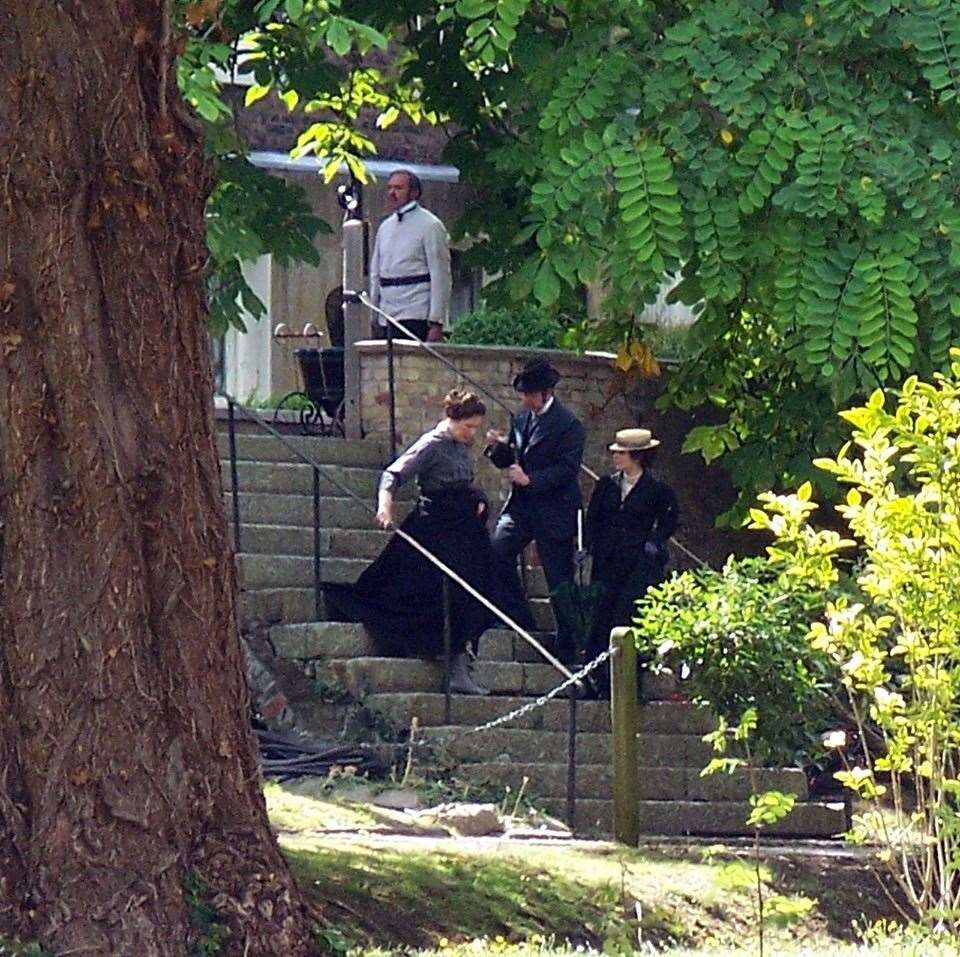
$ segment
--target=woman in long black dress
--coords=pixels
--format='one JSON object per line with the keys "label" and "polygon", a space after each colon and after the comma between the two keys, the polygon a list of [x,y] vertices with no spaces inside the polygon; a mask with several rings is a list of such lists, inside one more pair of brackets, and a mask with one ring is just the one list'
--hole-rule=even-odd
{"label": "woman in long black dress", "polygon": [[589,653],[593,658],[608,646],[611,628],[632,623],[634,602],[650,587],[665,580],[668,555],[666,543],[677,528],[679,515],[675,494],[667,485],[654,478],[650,471],[659,443],[646,428],[618,430],[615,442],[609,446],[616,471],[598,481],[589,504],[585,525],[586,545],[592,557],[591,580],[603,585],[594,616]]}
{"label": "woman in long black dress", "polygon": [[[383,471],[379,487],[377,521],[383,529],[394,526],[394,491],[415,476],[422,491],[416,507],[399,527],[429,550],[480,593],[489,596],[492,579],[492,553],[486,525],[487,500],[473,484],[473,464],[469,449],[482,425],[486,409],[476,394],[450,391],[444,401],[446,415],[440,423],[422,436]],[[435,657],[444,653],[443,573],[409,542],[394,534],[377,560],[363,572],[354,585],[327,585],[324,590],[331,605],[350,620],[362,621],[376,642],[389,654],[414,657]],[[486,694],[487,690],[477,685],[470,674],[467,648],[476,649],[481,633],[490,625],[490,613],[460,586],[450,580],[451,630],[451,690],[461,693]]]}

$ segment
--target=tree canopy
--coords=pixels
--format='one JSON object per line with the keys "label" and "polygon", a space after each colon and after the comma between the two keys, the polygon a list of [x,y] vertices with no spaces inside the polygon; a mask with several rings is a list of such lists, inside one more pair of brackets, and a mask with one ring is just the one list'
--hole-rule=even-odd
{"label": "tree canopy", "polygon": [[[960,128],[960,2],[953,0],[720,0],[709,2],[606,0],[462,0],[438,4],[345,0],[341,3],[263,0],[245,15],[260,24],[253,64],[259,92],[270,88],[293,103],[309,101],[336,118],[304,132],[300,147],[354,165],[370,145],[350,138],[350,108],[378,108],[385,123],[405,109],[414,116],[434,115],[451,126],[450,158],[485,198],[459,226],[476,241],[471,258],[502,277],[490,297],[505,302],[535,299],[544,306],[568,311],[588,282],[604,290],[600,319],[581,323],[571,341],[621,345],[642,336],[641,312],[668,273],[680,277],[673,297],[698,309],[691,356],[669,383],[669,399],[689,406],[711,401],[726,410],[726,421],[691,432],[686,446],[710,459],[723,456],[747,503],[756,489],[809,478],[809,462],[838,439],[837,409],[878,386],[942,367],[960,326],[960,172],[955,158]],[[366,48],[394,42],[396,75],[349,69]],[[320,51],[324,43],[345,58],[341,68]]]}

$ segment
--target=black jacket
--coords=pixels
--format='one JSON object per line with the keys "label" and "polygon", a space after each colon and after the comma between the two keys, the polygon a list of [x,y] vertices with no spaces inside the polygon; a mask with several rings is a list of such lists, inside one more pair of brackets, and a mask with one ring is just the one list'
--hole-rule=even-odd
{"label": "black jacket", "polygon": [[582,504],[578,480],[585,442],[583,425],[570,410],[555,398],[547,412],[536,418],[526,408],[515,416],[512,431],[507,442],[495,445],[488,454],[494,465],[501,469],[515,463],[520,464],[530,479],[530,484],[523,488],[514,486],[503,510],[519,521],[528,522],[535,539],[566,540],[574,538],[576,533],[576,514]]}
{"label": "black jacket", "polygon": [[666,543],[677,528],[679,515],[676,497],[670,488],[645,471],[625,499],[621,502],[619,480],[619,473],[602,478],[596,485],[588,507],[585,527],[586,545],[597,563],[598,558],[604,564],[613,559],[617,565],[639,558],[647,541],[662,549],[664,560]]}

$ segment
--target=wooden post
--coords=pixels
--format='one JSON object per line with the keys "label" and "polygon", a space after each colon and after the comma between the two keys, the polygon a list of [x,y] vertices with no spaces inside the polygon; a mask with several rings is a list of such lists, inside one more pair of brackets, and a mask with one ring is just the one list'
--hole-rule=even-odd
{"label": "wooden post", "polygon": [[360,411],[360,356],[356,346],[356,342],[367,337],[367,332],[364,328],[364,308],[359,301],[354,300],[347,293],[360,293],[365,291],[363,243],[364,239],[364,225],[361,220],[348,218],[343,222],[343,266],[342,273],[344,296],[344,377],[345,398],[344,421],[346,439],[357,439],[362,437],[362,427]]}
{"label": "wooden post", "polygon": [[638,711],[637,666],[636,647],[631,628],[619,627],[612,630],[610,641],[615,653],[611,659],[611,711],[613,740],[614,794],[614,831],[616,841],[635,847],[639,839],[638,749],[637,744]]}

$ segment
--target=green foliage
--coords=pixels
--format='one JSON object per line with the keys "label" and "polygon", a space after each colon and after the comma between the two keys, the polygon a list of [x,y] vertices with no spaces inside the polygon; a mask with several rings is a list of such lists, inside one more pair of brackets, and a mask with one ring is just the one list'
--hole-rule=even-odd
{"label": "green foliage", "polygon": [[432,937],[495,938],[502,947],[507,936],[510,940],[541,939],[548,934],[567,941],[596,940],[600,928],[611,934],[622,927],[636,927],[636,921],[622,914],[619,888],[607,883],[592,884],[588,889],[574,877],[526,864],[507,855],[472,856],[435,849],[428,851],[415,850],[327,848],[323,853],[311,854],[299,849],[285,852],[298,882],[317,900],[325,914],[337,915],[339,902],[349,901],[348,918],[339,928],[355,944],[381,942],[386,944],[409,938],[417,927],[430,927]]}
{"label": "green foliage", "polygon": [[282,266],[297,261],[316,265],[320,260],[313,242],[318,233],[330,227],[312,214],[303,188],[258,170],[244,159],[244,147],[234,127],[233,110],[223,98],[215,69],[252,74],[255,82],[247,89],[246,107],[268,95],[277,95],[291,112],[299,106],[307,113],[323,111],[324,119],[309,126],[299,138],[298,154],[313,152],[323,157],[328,181],[344,163],[361,180],[367,178],[360,157],[374,152],[373,143],[352,129],[361,109],[376,110],[380,126],[387,126],[403,113],[418,121],[425,118],[416,84],[401,84],[383,78],[379,72],[331,64],[328,51],[340,56],[386,46],[386,37],[376,28],[344,15],[337,0],[316,4],[299,0],[262,0],[256,3],[230,0],[212,5],[182,3],[177,6],[178,26],[187,33],[187,43],[177,63],[177,80],[182,94],[206,126],[207,145],[217,164],[217,181],[207,206],[209,260],[208,279],[211,331],[220,335],[231,326],[244,330],[243,312],[259,320],[266,310],[242,277],[241,264],[271,253]]}
{"label": "green foliage", "polygon": [[335,927],[325,928],[315,926],[313,932],[314,937],[323,954],[338,955],[346,955],[352,948],[349,940],[342,931]]}
{"label": "green foliage", "polygon": [[730,0],[697,5],[666,0],[528,4],[491,61],[476,56],[476,36],[487,36],[499,5],[491,0],[461,0],[404,38],[413,54],[405,75],[422,77],[428,104],[455,117],[461,131],[449,154],[486,200],[462,226],[475,240],[473,260],[501,278],[502,295],[552,305],[587,282],[603,284],[605,313],[590,337],[614,348],[641,336],[637,321],[667,270],[680,268],[676,298],[699,309],[698,349],[671,380],[667,399],[687,407],[710,401],[724,410],[726,420],[715,427],[734,439],[700,440],[704,450],[718,448],[742,495],[729,521],[742,519],[757,490],[813,479],[829,495],[833,480],[810,469],[810,458],[837,446],[836,410],[912,371],[926,375],[944,364],[947,344],[960,333],[960,153],[960,5],[954,0],[817,0],[806,5]]}
{"label": "green foliage", "polygon": [[23,943],[0,935],[0,957],[53,957],[52,953],[44,949],[38,942]]}
{"label": "green foliage", "polygon": [[[196,22],[177,70],[181,88],[209,127],[212,151],[224,158],[241,152],[212,69],[238,67],[254,76],[247,102],[269,95],[309,115],[296,152],[320,156],[328,180],[344,163],[359,180],[374,144],[355,129],[361,112],[375,112],[382,127],[405,115],[415,122],[449,119],[458,131],[447,154],[484,198],[466,214],[456,233],[472,238],[468,265],[502,277],[486,297],[492,308],[530,301],[561,313],[579,311],[585,282],[603,289],[602,318],[578,323],[565,341],[617,350],[641,338],[640,317],[668,269],[681,274],[673,297],[699,310],[690,353],[670,381],[664,403],[718,405],[726,418],[689,440],[687,449],[719,454],[742,494],[725,522],[739,522],[758,491],[812,480],[829,496],[836,483],[810,467],[811,458],[837,446],[836,410],[911,371],[926,376],[945,365],[947,346],[960,332],[960,153],[960,3],[953,0],[815,0],[805,5],[733,0],[709,3],[492,0],[450,0],[434,6],[371,0],[229,2]],[[233,248],[224,228],[215,251],[214,313],[222,327],[238,294],[255,315],[259,306],[245,290],[237,257],[291,243],[295,257],[310,257],[309,226],[288,202],[266,223],[247,216]],[[392,40],[399,51],[393,71],[375,70],[362,57]],[[224,208],[224,227],[242,206],[217,195]]]}
{"label": "green foliage", "polygon": [[751,812],[747,821],[748,826],[758,828],[772,825],[787,817],[794,807],[796,802],[796,795],[773,790],[757,794],[752,794],[750,800]]}
{"label": "green foliage", "polygon": [[450,339],[452,343],[483,345],[508,345],[533,348],[558,348],[563,327],[558,319],[541,310],[526,308],[518,305],[512,308],[480,309],[459,318],[455,321]]}
{"label": "green foliage", "polygon": [[245,331],[237,300],[257,320],[266,310],[242,279],[239,264],[256,260],[260,256],[270,252],[283,267],[299,260],[316,266],[321,260],[312,242],[319,232],[330,232],[330,227],[312,214],[303,191],[289,186],[284,180],[267,174],[238,155],[218,159],[216,185],[207,203],[207,242],[211,257],[210,318],[212,331],[221,335],[231,324]]}
{"label": "green foliage", "polygon": [[206,901],[207,891],[202,879],[195,872],[189,871],[184,874],[183,881],[184,897],[189,911],[191,924],[196,936],[191,952],[191,957],[212,957],[222,952],[230,936],[229,929],[219,921],[217,911]]}
{"label": "green foliage", "polygon": [[880,957],[960,957],[960,940],[943,928],[932,928],[926,925],[914,922],[905,924],[890,919],[876,921],[864,927],[861,932],[864,945],[869,948],[868,954],[875,954]]}
{"label": "green foliage", "polygon": [[[799,580],[784,577],[782,568],[761,559],[729,560],[720,572],[705,568],[686,572],[649,591],[638,604],[635,622],[639,652],[653,658],[653,668],[689,675],[685,683],[693,700],[710,706],[723,720],[720,737],[728,726],[742,727],[748,716],[756,715],[752,758],[759,763],[775,766],[807,761],[818,751],[820,736],[831,724],[830,694],[838,679],[825,654],[812,650],[805,639],[809,626],[825,608],[826,593]],[[742,749],[734,749],[735,760],[744,758]]]}
{"label": "green foliage", "polygon": [[[720,772],[731,773],[740,768],[745,768],[749,778],[751,790],[750,803],[751,811],[745,823],[754,831],[752,884],[755,890],[757,918],[758,949],[760,957],[765,954],[765,932],[767,925],[783,927],[800,920],[815,904],[809,899],[766,894],[765,885],[769,880],[769,873],[761,859],[761,840],[764,830],[786,819],[793,810],[797,799],[795,794],[774,790],[760,791],[755,757],[751,744],[758,727],[758,708],[750,707],[743,712],[738,724],[732,726],[721,716],[717,728],[703,737],[710,742],[718,755],[724,755],[732,747],[744,757],[715,757],[701,772],[702,777]],[[742,870],[737,876],[742,880]]]}
{"label": "green foliage", "polygon": [[956,4],[937,2],[933,0],[918,0],[907,7],[899,31],[902,40],[914,48],[924,76],[937,101],[942,105],[956,100],[960,92],[960,16]]}
{"label": "green foliage", "polygon": [[[867,804],[882,846],[879,859],[918,918],[957,932],[960,894],[954,873],[960,861],[960,820],[955,799],[960,792],[960,595],[957,585],[960,575],[960,350],[953,350],[950,375],[938,374],[931,384],[911,375],[893,399],[878,388],[864,405],[842,413],[854,436],[835,458],[818,459],[817,464],[849,489],[838,510],[857,541],[846,541],[810,525],[809,486],[792,496],[763,495],[764,509],[751,511],[755,527],[774,533],[770,554],[788,577],[827,590],[839,579],[839,552],[856,544],[864,557],[858,577],[859,600],[841,596],[828,603],[823,618],[812,623],[808,635],[814,652],[827,656],[838,670],[866,752],[866,762],[837,776]],[[881,804],[892,809],[892,820],[881,815]]]}
{"label": "green foliage", "polygon": [[[672,165],[661,145],[643,138],[631,148],[612,153],[616,189],[619,196],[620,225],[619,234],[630,254],[621,265],[622,269],[612,268],[610,277],[622,279],[625,291],[632,292],[638,280],[648,285],[661,279],[665,272],[670,271],[679,263],[680,255],[679,243],[684,236],[681,207]],[[635,276],[638,269],[644,270],[640,276]]]}

